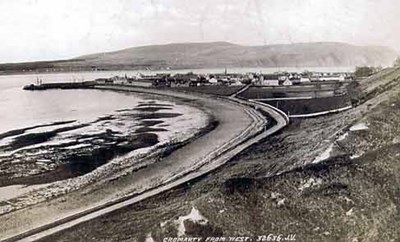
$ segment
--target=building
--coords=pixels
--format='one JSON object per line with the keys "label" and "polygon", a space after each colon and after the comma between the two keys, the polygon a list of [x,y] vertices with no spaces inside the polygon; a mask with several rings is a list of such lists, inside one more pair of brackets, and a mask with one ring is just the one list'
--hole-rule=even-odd
{"label": "building", "polygon": [[300,78],[300,82],[303,83],[307,83],[311,82],[311,80],[309,76],[301,76]]}
{"label": "building", "polygon": [[293,85],[293,81],[288,79],[287,79],[281,84],[284,86],[289,86]]}
{"label": "building", "polygon": [[343,74],[331,74],[331,73],[328,75],[321,75],[323,76],[319,77],[319,81],[345,81],[345,75]]}
{"label": "building", "polygon": [[153,84],[153,82],[151,81],[141,79],[139,80],[133,80],[128,82],[130,86],[131,85],[134,86],[147,87],[151,87]]}
{"label": "building", "polygon": [[212,77],[209,79],[209,83],[213,85],[217,85],[218,84],[218,80],[214,77]]}
{"label": "building", "polygon": [[260,83],[261,85],[268,86],[279,86],[279,76],[275,74],[268,74],[266,75],[262,75],[259,77]]}
{"label": "building", "polygon": [[95,80],[96,83],[101,84],[112,84],[115,82],[111,79],[107,78],[99,78]]}

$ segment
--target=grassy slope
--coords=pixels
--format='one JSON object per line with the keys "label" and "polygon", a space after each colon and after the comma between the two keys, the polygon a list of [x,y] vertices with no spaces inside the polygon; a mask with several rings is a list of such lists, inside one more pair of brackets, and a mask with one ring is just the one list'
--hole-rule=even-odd
{"label": "grassy slope", "polygon": [[[372,90],[365,91],[365,102],[352,110],[342,113],[293,123],[283,132],[251,148],[237,157],[224,167],[195,183],[160,195],[136,205],[84,224],[58,235],[53,236],[44,241],[144,241],[145,235],[151,232],[156,241],[161,240],[164,236],[176,234],[176,227],[171,225],[175,218],[188,213],[193,205],[210,221],[206,226],[186,222],[188,235],[243,235],[254,236],[272,233],[296,234],[297,241],[398,241],[400,237],[398,228],[400,224],[398,208],[400,204],[400,191],[398,185],[400,181],[400,119],[398,115],[400,108],[400,83],[394,80],[400,76],[400,70],[391,70],[382,77],[380,74],[363,82],[361,87],[364,91],[369,84],[380,80],[380,91]],[[353,122],[369,122],[370,129],[358,132],[351,132],[345,140],[335,142],[333,157],[326,161],[315,165],[306,165],[338,138],[338,131],[345,132]],[[358,158],[350,160],[349,155],[362,153],[367,152]],[[311,186],[302,190],[298,188],[310,181]],[[160,223],[168,221],[162,230]]]}

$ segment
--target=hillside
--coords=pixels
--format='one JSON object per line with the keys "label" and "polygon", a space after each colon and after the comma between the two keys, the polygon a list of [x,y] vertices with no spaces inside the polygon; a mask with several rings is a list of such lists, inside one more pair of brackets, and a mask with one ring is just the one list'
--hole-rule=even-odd
{"label": "hillside", "polygon": [[70,71],[93,70],[117,70],[123,69],[128,70],[151,69],[155,70],[170,69],[187,69],[229,67],[333,67],[374,66],[390,66],[398,55],[395,51],[387,47],[371,46],[356,46],[343,43],[328,42],[257,46],[246,46],[223,42],[213,42],[209,43],[184,43],[144,46],[125,49],[119,51],[87,55],[68,60],[11,64],[0,64],[0,72],[16,72],[24,70],[39,71]]}
{"label": "hillside", "polygon": [[175,69],[184,68],[231,67],[317,67],[371,65],[375,66],[380,65],[386,66],[392,64],[397,55],[394,50],[384,47],[376,47],[370,46],[364,47],[356,46],[340,43],[311,43],[280,45],[254,46],[245,46],[233,44],[225,42],[214,42],[212,43],[189,43],[147,46],[125,49],[120,51],[83,56],[75,59],[81,63],[87,63],[92,65],[101,66],[121,65],[130,66],[142,66],[158,68],[171,68]]}

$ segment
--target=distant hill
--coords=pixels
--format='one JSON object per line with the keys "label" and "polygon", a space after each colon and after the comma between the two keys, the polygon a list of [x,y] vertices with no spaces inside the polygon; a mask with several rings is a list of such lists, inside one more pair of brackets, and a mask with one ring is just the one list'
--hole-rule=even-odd
{"label": "distant hill", "polygon": [[[202,68],[225,67],[340,67],[361,66],[365,65],[372,66],[390,66],[398,55],[395,51],[387,47],[375,46],[356,46],[343,43],[328,42],[288,44],[282,45],[250,46],[239,45],[226,42],[211,42],[209,43],[182,43],[136,47],[125,49],[119,51],[87,55],[72,59],[54,62],[40,62],[40,68],[47,67],[54,70],[65,69],[75,70],[84,69],[102,69],[106,70],[121,69],[171,69]],[[28,63],[23,63],[18,65],[26,67]],[[2,70],[5,65],[0,65],[0,71]]]}
{"label": "distant hill", "polygon": [[105,53],[83,56],[75,59],[93,65],[105,66],[114,65],[120,65],[143,66],[165,68],[194,68],[217,67],[325,67],[371,65],[375,66],[382,65],[384,66],[391,65],[397,56],[396,52],[386,47],[381,47],[369,46],[363,47],[340,43],[327,42],[278,45],[256,46],[246,46],[238,45],[226,42],[213,42],[211,43],[188,43],[146,46],[130,48],[114,52]]}

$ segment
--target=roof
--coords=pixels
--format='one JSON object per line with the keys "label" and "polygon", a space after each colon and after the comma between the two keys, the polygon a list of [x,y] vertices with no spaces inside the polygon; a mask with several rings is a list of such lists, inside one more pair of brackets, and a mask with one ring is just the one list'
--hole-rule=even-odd
{"label": "roof", "polygon": [[277,80],[279,79],[279,75],[275,74],[264,74],[261,76],[263,76],[265,80]]}

